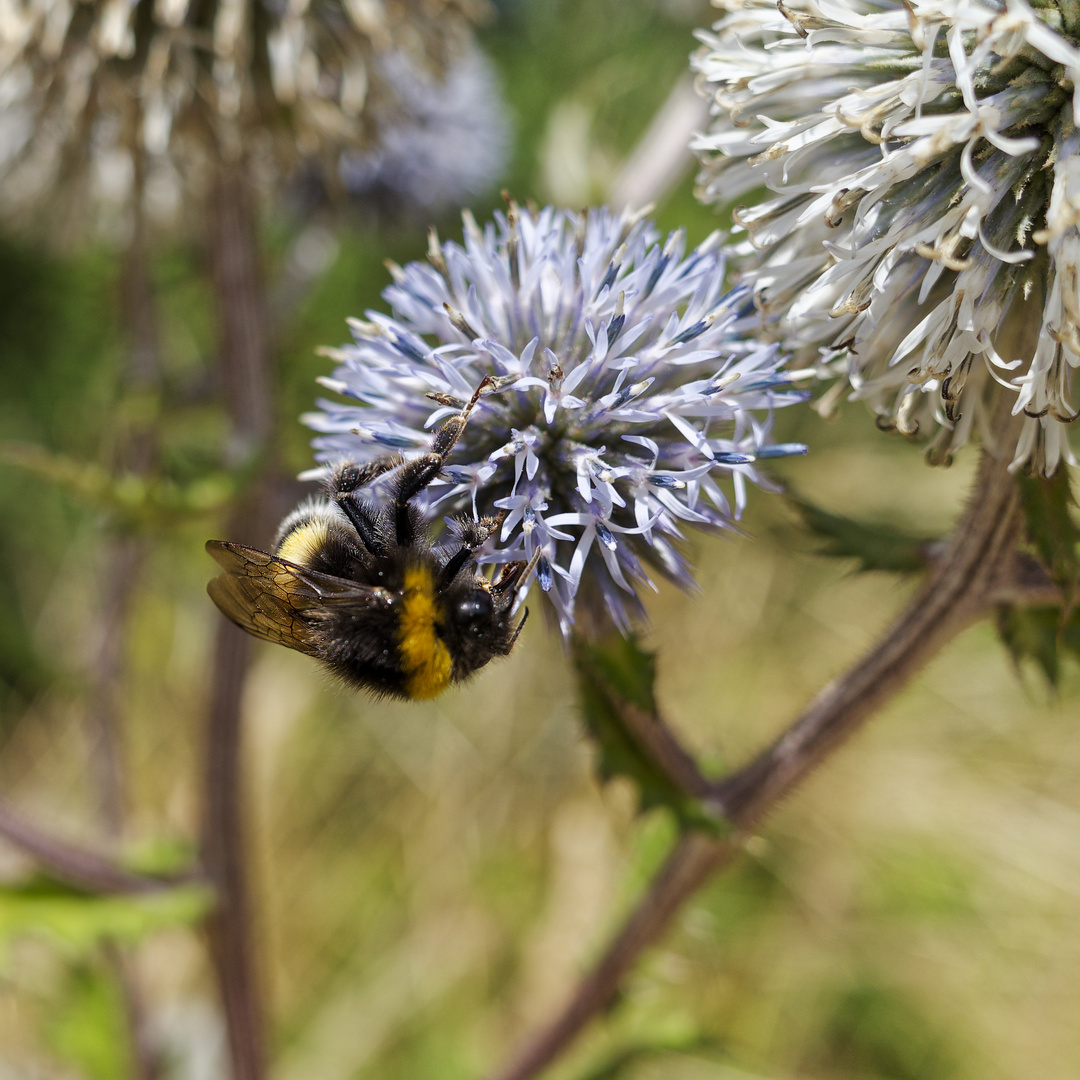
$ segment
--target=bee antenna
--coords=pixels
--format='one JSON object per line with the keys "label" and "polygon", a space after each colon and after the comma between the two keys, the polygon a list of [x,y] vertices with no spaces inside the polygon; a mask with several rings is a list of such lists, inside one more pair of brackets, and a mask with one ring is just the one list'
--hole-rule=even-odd
{"label": "bee antenna", "polygon": [[510,641],[510,647],[512,648],[527,621],[530,609],[526,608],[522,617],[515,629]]}
{"label": "bee antenna", "polygon": [[524,566],[521,575],[523,585],[526,583],[536,569],[542,555],[542,549],[538,546],[534,551],[528,562]]}

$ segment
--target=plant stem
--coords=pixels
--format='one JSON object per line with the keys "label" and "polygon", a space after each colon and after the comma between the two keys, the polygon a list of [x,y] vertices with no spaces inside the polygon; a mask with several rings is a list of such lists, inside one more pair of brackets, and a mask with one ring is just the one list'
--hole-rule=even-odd
{"label": "plant stem", "polygon": [[[714,792],[729,821],[739,830],[752,825],[835,750],[955,636],[984,613],[1012,562],[1020,532],[1020,511],[1015,482],[1003,463],[984,451],[971,501],[946,554],[914,599],[876,646],[845,675],[828,686],[797,720],[757,758],[715,786]],[[687,832],[678,841],[637,907],[552,1021],[543,1026],[492,1080],[529,1080],[558,1058],[588,1023],[611,1004],[624,977],[643,950],[659,938],[684,903],[713,873],[732,862],[739,845]]]}
{"label": "plant stem", "polygon": [[[87,727],[93,739],[92,754],[103,821],[111,837],[119,840],[124,830],[127,795],[120,721],[121,686],[124,673],[124,636],[147,545],[144,537],[112,534],[106,539],[95,653],[90,667],[86,711]],[[149,394],[159,387],[161,364],[155,300],[150,277],[145,220],[142,212],[143,182],[142,162],[136,162],[135,196],[132,200],[132,229],[120,282],[120,305],[127,336],[127,360],[123,377],[124,396]],[[153,419],[141,415],[121,426],[120,445],[115,448],[116,466],[142,478],[150,474],[156,454]]]}
{"label": "plant stem", "polygon": [[[218,625],[209,703],[203,807],[202,856],[206,874],[216,890],[218,902],[206,920],[209,947],[224,1010],[233,1080],[261,1080],[266,1075],[262,1001],[256,969],[253,928],[244,857],[243,789],[241,763],[241,700],[250,654],[248,638],[223,618]],[[235,454],[242,460],[266,451],[271,422],[265,310],[253,220],[242,166],[238,163],[221,162],[210,206],[210,250],[220,329],[220,368],[223,396],[232,424]],[[229,535],[262,542],[268,527],[261,483],[235,509],[228,526]]]}
{"label": "plant stem", "polygon": [[0,801],[0,836],[34,858],[54,877],[78,888],[94,893],[111,894],[142,893],[175,887],[179,884],[196,880],[193,876],[160,877],[142,874],[128,870],[108,856],[55,837]]}
{"label": "plant stem", "polygon": [[[124,648],[131,607],[147,551],[147,541],[143,537],[120,534],[107,537],[97,645],[87,698],[87,723],[94,740],[93,753],[104,828],[114,842],[122,841],[126,825],[128,789],[122,740],[122,708],[125,667]],[[145,396],[159,388],[161,367],[156,305],[150,274],[143,204],[144,179],[141,159],[137,159],[132,231],[121,281],[121,308],[128,337],[128,356],[124,380],[125,392]],[[134,961],[133,947],[107,941],[104,954],[118,981],[125,1006],[134,1080],[157,1080],[161,1073],[148,1028],[144,993]],[[150,416],[135,416],[121,432],[118,461],[134,475],[144,478],[151,473],[156,455],[154,426]]]}
{"label": "plant stem", "polygon": [[206,755],[204,823],[202,843],[202,859],[207,877],[216,889],[216,902],[205,923],[227,1029],[233,1080],[261,1080],[264,1074],[262,1003],[255,971],[252,925],[244,859],[242,807],[240,714],[242,694],[250,653],[248,642],[239,629],[222,623],[216,636]]}
{"label": "plant stem", "polygon": [[91,756],[94,767],[100,810],[105,832],[115,841],[122,838],[126,814],[127,786],[123,761],[122,742],[118,726],[118,705],[124,665],[123,658],[124,637],[131,603],[145,553],[143,540],[131,537],[111,536],[106,540],[100,614],[97,623],[97,637],[86,701],[86,724],[92,741]]}
{"label": "plant stem", "polygon": [[1015,481],[1003,464],[984,452],[976,482],[974,496],[944,560],[879,644],[844,677],[825,689],[798,720],[751,763],[719,784],[718,794],[729,819],[742,828],[754,822],[860,726],[879,707],[894,696],[946,643],[986,612],[988,598],[1000,578],[1001,569],[1011,563],[1022,525]]}

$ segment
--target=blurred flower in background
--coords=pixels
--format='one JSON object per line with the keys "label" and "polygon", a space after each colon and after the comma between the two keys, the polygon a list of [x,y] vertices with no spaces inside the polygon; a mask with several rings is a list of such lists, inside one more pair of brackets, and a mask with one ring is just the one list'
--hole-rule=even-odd
{"label": "blurred flower in background", "polygon": [[[373,312],[352,324],[355,344],[327,352],[341,364],[325,385],[354,402],[320,401],[321,410],[304,418],[317,432],[317,456],[322,462],[365,461],[394,450],[425,450],[433,427],[467,400],[485,376],[496,377],[503,389],[482,399],[433,493],[436,503],[481,514],[506,511],[500,547],[487,561],[508,561],[543,552],[537,574],[563,632],[613,623],[624,630],[643,613],[637,590],[650,583],[647,566],[688,588],[693,577],[677,546],[684,525],[729,529],[744,507],[747,481],[762,484],[758,460],[804,451],[800,445],[770,445],[771,410],[806,398],[791,387],[777,348],[745,343],[746,292],[725,293],[719,237],[715,234],[685,256],[681,230],[662,243],[654,226],[630,213],[521,210],[513,205],[483,230],[466,214],[464,244],[432,242],[428,264],[393,267],[394,283],[383,292],[394,316]],[[731,480],[732,500],[719,485],[724,478]]]}
{"label": "blurred flower in background", "polygon": [[[399,154],[405,134],[432,123],[431,98],[459,101],[462,83],[482,81],[487,70],[472,44],[469,23],[486,10],[470,0],[433,6],[416,0],[400,4],[282,0],[224,0],[195,4],[185,0],[25,0],[0,10],[0,174],[3,178],[5,212],[14,217],[39,204],[41,195],[68,184],[79,196],[122,207],[137,191],[154,217],[174,216],[183,199],[206,189],[215,158],[244,156],[263,181],[291,174],[301,162],[318,162],[325,176],[335,176],[343,152],[377,153],[386,139],[386,154]],[[477,129],[458,130],[447,162],[429,140],[426,167],[460,177],[460,161]],[[477,154],[486,169],[498,171],[487,134]],[[81,220],[84,202],[72,202],[69,195],[73,222]],[[498,95],[489,77],[483,92]],[[386,182],[405,182],[392,172]]]}
{"label": "blurred flower in background", "polygon": [[946,461],[977,427],[985,434],[1003,387],[1026,417],[1012,463],[1051,473],[1061,460],[1074,461],[1065,426],[1077,417],[1073,370],[1080,362],[1080,162],[1075,87],[1080,67],[1080,9],[1072,2],[1029,5],[1022,0],[999,4],[973,0],[841,0],[826,4],[732,0],[693,61],[702,91],[712,97],[714,122],[696,144],[704,159],[699,191],[703,200],[724,203],[764,186],[776,196],[735,214],[749,236],[741,251],[766,331],[808,360],[844,363],[856,396],[870,401],[882,423],[909,435],[937,421],[930,457]]}
{"label": "blurred flower in background", "polygon": [[443,75],[420,68],[406,53],[394,52],[380,57],[376,65],[393,96],[379,117],[374,149],[343,151],[339,167],[340,182],[351,196],[387,201],[393,207],[428,214],[461,205],[490,189],[506,167],[510,142],[510,124],[494,67],[478,49],[470,48],[452,60]]}

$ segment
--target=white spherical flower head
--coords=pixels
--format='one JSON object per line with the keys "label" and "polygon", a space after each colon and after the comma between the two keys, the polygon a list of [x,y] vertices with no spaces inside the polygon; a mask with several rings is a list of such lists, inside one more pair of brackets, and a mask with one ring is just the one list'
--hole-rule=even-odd
{"label": "white spherical flower head", "polygon": [[1073,371],[1080,362],[1080,137],[1076,125],[1080,63],[1080,3],[1058,0],[1031,7],[1022,0],[790,0],[724,0],[726,12],[693,60],[703,90],[712,96],[715,121],[695,145],[702,154],[701,197],[725,202],[763,186],[776,196],[736,215],[749,237],[741,250],[766,327],[791,348],[846,364],[856,396],[870,400],[884,424],[910,434],[937,419],[932,457],[947,459],[976,425],[985,425],[1002,388],[1015,396],[1013,411],[1027,416],[1012,462],[1051,473],[1061,460],[1073,461],[1065,427],[1077,417]]}
{"label": "white spherical flower head", "polygon": [[[201,191],[219,161],[245,158],[265,183],[289,177],[304,163],[328,169],[346,152],[373,153],[403,125],[416,127],[417,90],[405,91],[401,70],[424,71],[434,85],[445,85],[460,99],[471,72],[487,72],[471,41],[468,13],[462,5],[406,0],[390,5],[352,0],[109,0],[20,0],[0,5],[0,212],[17,221],[34,208],[51,218],[64,209],[79,217],[87,194],[122,207],[138,191],[157,215],[173,218],[191,191]],[[429,138],[423,147],[430,168],[444,168],[449,148]],[[497,115],[498,95],[492,82],[488,114]],[[481,151],[498,140],[475,140]],[[454,170],[463,151],[453,146]]]}
{"label": "white spherical flower head", "polygon": [[[462,406],[487,377],[500,389],[481,397],[439,480],[428,489],[435,504],[476,516],[505,512],[501,532],[480,560],[500,563],[540,555],[536,575],[564,634],[613,623],[624,630],[642,613],[638,592],[653,569],[687,587],[693,580],[678,545],[685,526],[728,529],[744,507],[747,481],[761,484],[757,461],[804,450],[804,446],[768,444],[772,409],[806,398],[790,386],[775,347],[747,344],[736,328],[750,318],[745,290],[725,295],[719,237],[711,237],[684,257],[684,234],[672,233],[662,245],[651,223],[603,210],[577,215],[549,208],[536,212],[512,208],[482,230],[465,214],[464,244],[432,240],[428,262],[393,268],[394,283],[383,293],[394,315],[372,312],[352,325],[355,344],[329,352],[341,365],[324,384],[348,400],[325,402],[304,420],[320,434],[314,441],[319,461],[367,461],[392,451],[424,453],[434,427]],[[730,480],[730,498],[720,484]]]}

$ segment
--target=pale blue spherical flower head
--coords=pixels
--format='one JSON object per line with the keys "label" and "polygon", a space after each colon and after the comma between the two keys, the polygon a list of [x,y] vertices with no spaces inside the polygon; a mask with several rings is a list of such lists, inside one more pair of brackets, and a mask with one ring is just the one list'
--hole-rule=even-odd
{"label": "pale blue spherical flower head", "polygon": [[432,506],[475,515],[506,514],[500,532],[481,554],[481,561],[501,563],[539,555],[536,576],[564,635],[614,624],[625,631],[644,614],[639,594],[657,572],[687,587],[694,581],[679,544],[687,527],[730,530],[744,507],[748,483],[770,486],[758,470],[761,460],[805,451],[802,445],[769,443],[773,409],[805,399],[791,386],[776,348],[746,342],[739,324],[752,320],[744,291],[725,292],[719,236],[712,236],[687,254],[681,230],[662,241],[653,225],[633,214],[600,209],[581,215],[553,209],[527,210],[512,206],[483,229],[466,213],[463,243],[432,241],[428,262],[392,268],[394,281],[383,293],[394,314],[371,312],[351,325],[355,343],[328,352],[340,365],[325,385],[345,400],[322,400],[305,421],[319,433],[314,442],[321,462],[367,461],[390,452],[421,453],[429,448],[432,429],[469,399],[485,377],[494,379],[498,390],[481,398],[440,478],[428,489]]}

